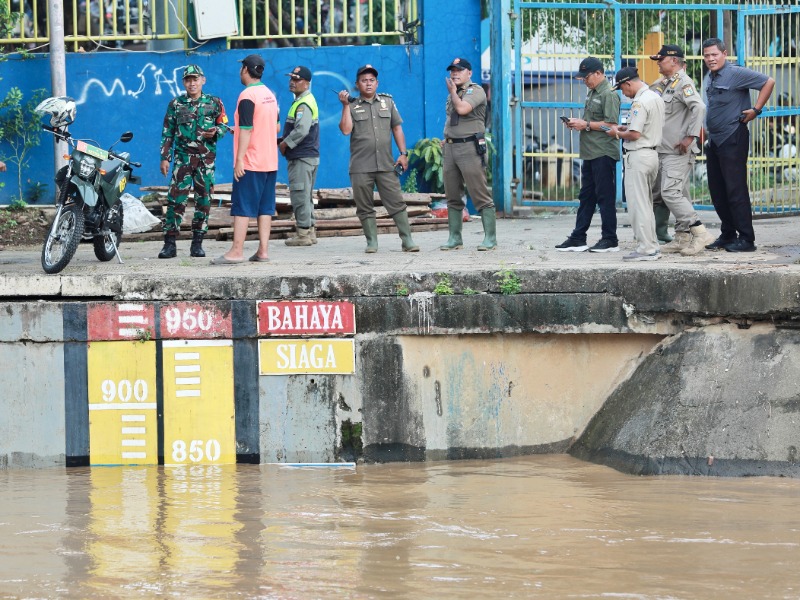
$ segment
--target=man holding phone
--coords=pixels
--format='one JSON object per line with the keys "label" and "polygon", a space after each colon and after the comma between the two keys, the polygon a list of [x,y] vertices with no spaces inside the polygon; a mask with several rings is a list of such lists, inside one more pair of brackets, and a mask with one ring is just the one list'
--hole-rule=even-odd
{"label": "man holding phone", "polygon": [[[603,63],[595,57],[588,57],[581,62],[575,78],[583,81],[588,89],[583,118],[560,117],[567,127],[580,132],[581,186],[575,227],[569,238],[555,247],[560,252],[618,252],[616,206],[616,164],[620,158],[619,142],[608,137],[604,131],[609,130],[609,125],[617,124],[619,119],[620,99],[605,76]],[[587,244],[587,233],[597,206],[599,207],[601,220],[601,239],[590,248]]]}
{"label": "man holding phone", "polygon": [[193,64],[184,68],[183,83],[186,93],[175,98],[169,103],[163,124],[160,155],[160,171],[165,177],[169,172],[170,162],[174,161],[167,201],[167,210],[163,228],[165,234],[163,247],[158,256],[163,259],[174,258],[177,254],[176,243],[190,189],[194,191],[195,210],[192,222],[192,239],[190,257],[205,257],[201,243],[207,230],[211,196],[214,184],[216,151],[216,143],[225,133],[227,118],[221,99],[202,92],[206,79],[200,66]]}

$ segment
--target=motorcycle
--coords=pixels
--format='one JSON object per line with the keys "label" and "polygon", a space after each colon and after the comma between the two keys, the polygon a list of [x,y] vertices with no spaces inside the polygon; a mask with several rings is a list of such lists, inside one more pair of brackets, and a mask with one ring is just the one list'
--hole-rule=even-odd
{"label": "motorcycle", "polygon": [[[122,263],[118,248],[121,242],[124,215],[121,197],[128,183],[140,183],[140,178],[133,176],[133,168],[142,164],[131,161],[128,152],[114,153],[112,149],[116,142],[107,150],[96,146],[94,140],[74,139],[66,128],[75,118],[75,103],[70,97],[47,98],[35,109],[37,113],[49,117],[49,122],[41,127],[72,148],[68,163],[57,172],[55,180],[58,191],[55,215],[42,248],[41,263],[45,273],[52,274],[62,271],[72,259],[82,238],[93,242],[95,256],[101,261],[109,261],[115,257]],[[128,143],[133,137],[133,132],[124,132],[117,142]]]}

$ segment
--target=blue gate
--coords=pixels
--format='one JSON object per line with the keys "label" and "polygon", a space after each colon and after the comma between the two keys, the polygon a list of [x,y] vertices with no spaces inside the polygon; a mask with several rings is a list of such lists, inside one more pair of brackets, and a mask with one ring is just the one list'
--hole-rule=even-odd
{"label": "blue gate", "polygon": [[[623,66],[637,66],[644,81],[651,82],[659,77],[656,63],[648,59],[666,42],[685,48],[688,73],[699,85],[705,70],[702,58],[702,41],[710,37],[723,38],[731,49],[728,60],[770,74],[776,81],[776,88],[761,118],[751,125],[750,183],[754,213],[798,211],[800,200],[800,164],[796,136],[800,128],[800,92],[797,75],[800,68],[800,6],[779,6],[777,0],[767,0],[757,5],[720,3],[691,4],[672,2],[644,4],[621,2],[533,2],[514,0],[512,12],[502,17],[513,20],[513,96],[505,124],[512,131],[513,161],[512,192],[507,212],[516,206],[577,206],[580,168],[578,135],[562,125],[559,116],[581,116],[586,92],[584,84],[572,77],[582,59],[592,54],[603,61],[609,78]],[[701,154],[692,178],[691,194],[697,209],[712,209],[705,178],[705,162]],[[630,107],[623,97],[623,116]],[[621,202],[621,176],[618,197]]]}

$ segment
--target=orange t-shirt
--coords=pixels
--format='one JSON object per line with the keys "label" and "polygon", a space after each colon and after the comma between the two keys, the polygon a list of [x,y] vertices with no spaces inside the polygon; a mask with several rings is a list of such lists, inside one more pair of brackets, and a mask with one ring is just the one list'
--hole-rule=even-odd
{"label": "orange t-shirt", "polygon": [[245,170],[263,172],[278,171],[278,148],[277,141],[279,126],[279,108],[277,100],[272,91],[264,84],[259,82],[247,86],[239,96],[234,117],[235,124],[234,135],[234,163],[237,159],[238,143],[240,130],[247,129],[252,130],[252,135],[244,157],[243,165]]}

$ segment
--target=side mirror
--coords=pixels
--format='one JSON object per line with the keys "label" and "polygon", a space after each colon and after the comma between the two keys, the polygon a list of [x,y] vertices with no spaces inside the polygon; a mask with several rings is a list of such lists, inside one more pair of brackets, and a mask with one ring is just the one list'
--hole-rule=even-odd
{"label": "side mirror", "polygon": [[133,132],[128,131],[128,132],[123,133],[120,138],[120,142],[126,143],[132,140],[134,136]]}

